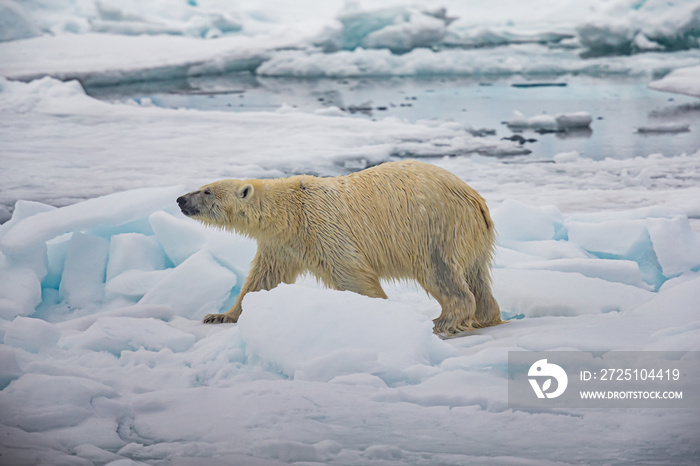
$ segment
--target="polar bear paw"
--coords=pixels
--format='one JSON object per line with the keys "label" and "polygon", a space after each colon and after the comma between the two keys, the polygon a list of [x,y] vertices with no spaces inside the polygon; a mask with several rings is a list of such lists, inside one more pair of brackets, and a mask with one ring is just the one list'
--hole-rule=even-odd
{"label": "polar bear paw", "polygon": [[208,324],[233,323],[237,323],[237,319],[235,319],[228,315],[224,313],[220,314],[209,314],[204,317],[202,321],[203,323]]}

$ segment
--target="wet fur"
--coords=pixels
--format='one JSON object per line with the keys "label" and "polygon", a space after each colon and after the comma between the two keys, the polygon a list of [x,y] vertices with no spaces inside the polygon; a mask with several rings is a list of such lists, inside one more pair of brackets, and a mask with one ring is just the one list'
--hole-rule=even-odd
{"label": "wet fur", "polygon": [[236,322],[242,311],[241,303],[246,293],[274,288],[280,283],[293,283],[301,273],[310,272],[330,288],[353,291],[370,297],[387,298],[379,281],[383,279],[408,279],[416,281],[442,305],[442,313],[434,322],[434,332],[451,334],[501,323],[499,307],[492,294],[490,271],[495,244],[495,230],[484,199],[474,190],[448,171],[422,162],[403,161],[387,163],[346,176],[327,178],[303,176],[269,180],[223,180],[205,186],[178,199],[183,212],[204,223],[236,231],[257,240],[258,249],[249,274],[233,307],[226,313],[205,316],[204,323]]}

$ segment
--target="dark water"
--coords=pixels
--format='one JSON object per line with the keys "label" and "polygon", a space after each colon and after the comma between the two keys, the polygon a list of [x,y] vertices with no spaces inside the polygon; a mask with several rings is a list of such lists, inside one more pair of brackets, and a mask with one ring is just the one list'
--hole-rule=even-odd
{"label": "dark water", "polygon": [[[533,152],[528,157],[534,159],[551,159],[555,154],[574,150],[591,159],[616,158],[620,159],[659,153],[669,156],[684,153],[693,153],[700,149],[700,99],[649,90],[647,78],[623,78],[559,77],[552,80],[527,81],[513,77],[492,81],[480,81],[467,78],[380,78],[307,80],[284,78],[262,78],[246,74],[106,88],[87,89],[88,93],[98,98],[112,101],[132,99],[167,108],[187,108],[208,111],[273,111],[286,104],[309,112],[336,105],[358,118],[379,118],[394,117],[410,121],[427,120],[455,121],[473,128],[491,130],[484,137],[499,139],[516,133],[503,124],[516,109],[528,117],[544,113],[551,115],[584,111],[593,115],[591,128],[568,133],[540,134],[527,130],[521,134],[527,139],[537,139],[524,145]],[[666,123],[689,125],[690,131],[670,134],[639,134],[638,128]]]}

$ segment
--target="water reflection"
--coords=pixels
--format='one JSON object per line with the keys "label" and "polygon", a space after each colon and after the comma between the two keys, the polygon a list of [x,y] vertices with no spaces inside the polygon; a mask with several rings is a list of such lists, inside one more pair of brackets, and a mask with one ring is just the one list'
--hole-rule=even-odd
{"label": "water reflection", "polygon": [[[609,157],[621,159],[658,153],[669,155],[696,152],[700,147],[700,103],[695,98],[658,92],[648,89],[646,78],[604,78],[561,76],[550,79],[542,75],[528,85],[528,81],[520,77],[486,80],[482,78],[457,77],[322,79],[299,79],[260,77],[247,73],[239,73],[224,76],[132,84],[115,87],[87,88],[88,93],[97,98],[114,101],[148,98],[155,105],[162,107],[241,112],[256,111],[273,111],[285,105],[307,112],[313,112],[336,107],[352,117],[374,119],[392,117],[410,121],[429,120],[457,122],[473,135],[498,140],[520,136],[531,151],[530,159],[550,159],[558,153],[576,150],[584,157],[599,159]],[[569,128],[565,131],[544,131],[539,135],[531,129],[515,130],[501,124],[517,110],[528,116],[545,114],[554,115],[586,111],[594,118],[588,128]],[[661,124],[688,125],[689,131],[661,133],[650,139],[639,133],[637,128],[657,126]]]}

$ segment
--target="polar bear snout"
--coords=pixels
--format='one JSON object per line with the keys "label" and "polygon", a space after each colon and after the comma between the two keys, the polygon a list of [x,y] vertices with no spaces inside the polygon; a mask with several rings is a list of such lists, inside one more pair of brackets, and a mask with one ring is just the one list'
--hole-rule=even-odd
{"label": "polar bear snout", "polygon": [[196,196],[197,192],[182,195],[176,200],[183,214],[187,216],[194,216],[200,213],[199,205],[198,207],[196,200]]}

